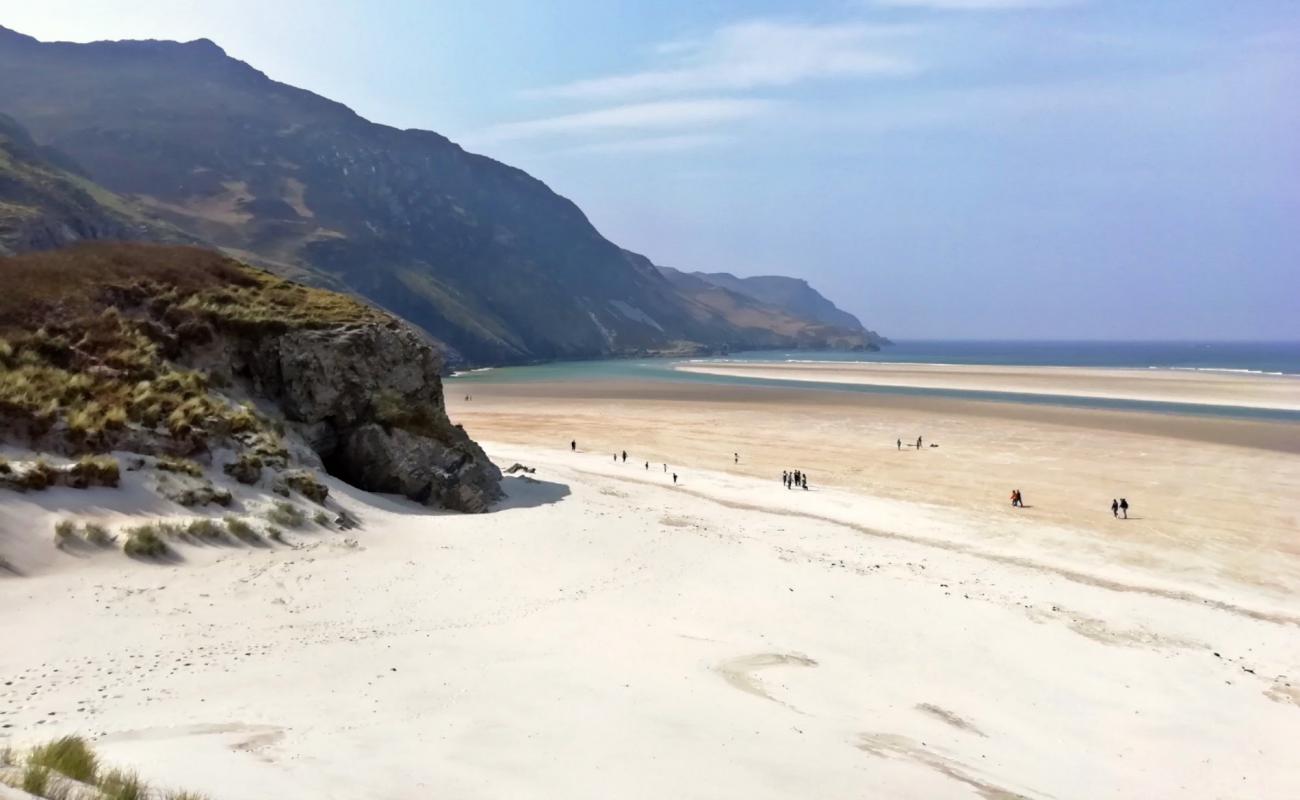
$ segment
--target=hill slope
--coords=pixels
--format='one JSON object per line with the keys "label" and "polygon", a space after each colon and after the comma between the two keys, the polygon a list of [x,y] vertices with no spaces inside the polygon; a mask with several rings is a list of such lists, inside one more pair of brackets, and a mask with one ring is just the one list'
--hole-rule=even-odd
{"label": "hill slope", "polygon": [[53,248],[84,240],[107,239],[129,239],[174,242],[185,242],[192,239],[152,216],[143,209],[101,188],[80,174],[76,165],[55,150],[36,144],[25,129],[10,117],[0,114],[0,255]]}
{"label": "hill slope", "polygon": [[673,268],[660,266],[659,270],[679,292],[715,312],[729,324],[739,329],[749,346],[778,348],[791,346],[818,349],[876,349],[878,342],[853,319],[853,326],[838,326],[788,312],[782,308],[759,300],[750,295],[713,283],[699,273],[686,273]]}
{"label": "hill slope", "polygon": [[714,312],[681,295],[644,258],[627,253],[601,236],[575,205],[522,171],[468,152],[434,132],[397,129],[369,122],[342,105],[269,78],[206,40],[183,43],[152,41],[44,43],[0,27],[0,108],[15,116],[39,141],[71,156],[95,182],[142,205],[189,234],[272,269],[316,271],[408,319],[473,360],[502,362],[756,344]]}
{"label": "hill slope", "polygon": [[864,332],[868,331],[855,316],[840,309],[833,303],[810,286],[805,280],[782,276],[758,276],[741,278],[729,273],[694,273],[697,277],[716,285],[750,297],[799,317],[850,330]]}

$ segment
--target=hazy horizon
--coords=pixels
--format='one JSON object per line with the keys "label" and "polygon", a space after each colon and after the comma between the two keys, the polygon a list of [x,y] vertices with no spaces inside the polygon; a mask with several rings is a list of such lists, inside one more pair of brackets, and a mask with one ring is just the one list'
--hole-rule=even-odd
{"label": "hazy horizon", "polygon": [[651,9],[572,1],[539,8],[520,0],[486,3],[395,3],[376,13],[347,2],[210,5],[146,0],[109,11],[85,2],[54,1],[5,11],[0,24],[44,40],[208,38],[271,77],[344,103],[374,122],[435,130],[466,147],[526,170],[577,203],[606,237],[661,264],[682,269],[800,276],[881,334],[900,341],[1013,341],[1288,342],[1300,340],[1300,185],[1300,8],[1284,2],[1133,4],[1088,0],[865,0],[819,3],[663,3]]}

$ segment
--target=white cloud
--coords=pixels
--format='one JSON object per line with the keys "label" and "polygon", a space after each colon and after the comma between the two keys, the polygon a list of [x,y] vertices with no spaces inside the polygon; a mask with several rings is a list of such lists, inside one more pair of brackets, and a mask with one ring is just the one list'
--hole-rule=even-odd
{"label": "white cloud", "polygon": [[757,20],[722,27],[703,39],[666,42],[654,47],[655,54],[672,62],[660,68],[588,79],[532,91],[535,96],[579,98],[600,98],[747,90],[787,86],[811,80],[909,75],[920,69],[910,58],[890,50],[888,44],[914,31],[913,27],[868,25],[856,23],[814,24]]}
{"label": "white cloud", "polygon": [[674,153],[724,145],[734,141],[733,137],[717,134],[675,134],[677,135],[655,136],[597,142],[567,149],[562,152],[571,153],[628,154]]}
{"label": "white cloud", "polygon": [[490,141],[503,141],[567,135],[587,135],[623,131],[670,131],[676,129],[708,127],[758,116],[770,110],[775,104],[769,101],[753,99],[713,98],[650,102],[622,105],[582,112],[502,124],[489,128],[481,138]]}
{"label": "white cloud", "polygon": [[1051,8],[1072,5],[1080,0],[875,0],[875,5],[898,7],[964,11],[996,11],[1041,8]]}

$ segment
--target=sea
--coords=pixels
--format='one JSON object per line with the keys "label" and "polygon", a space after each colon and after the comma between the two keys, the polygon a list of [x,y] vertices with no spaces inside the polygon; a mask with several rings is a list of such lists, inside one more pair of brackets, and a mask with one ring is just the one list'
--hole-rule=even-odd
{"label": "sea", "polygon": [[1300,395],[1300,342],[971,341],[901,340],[876,352],[782,350],[750,351],[707,357],[668,359],[620,359],[556,362],[527,366],[462,371],[448,380],[452,385],[465,385],[538,381],[592,380],[655,380],[816,388],[820,390],[918,396],[938,396],[965,399],[1111,409],[1300,422],[1300,411],[1134,400],[949,389],[822,384],[796,380],[701,375],[674,370],[681,363],[723,362],[848,363],[854,362],[909,363],[947,365],[1057,366],[1157,370],[1181,370],[1295,376]]}

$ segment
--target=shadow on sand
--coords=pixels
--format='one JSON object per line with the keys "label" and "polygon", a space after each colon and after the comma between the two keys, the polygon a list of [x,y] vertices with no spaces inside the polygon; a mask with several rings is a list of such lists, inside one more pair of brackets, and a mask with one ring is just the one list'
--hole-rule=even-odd
{"label": "shadow on sand", "polygon": [[493,511],[533,508],[558,502],[569,495],[570,491],[568,485],[522,476],[505,476],[500,486],[506,495],[505,499],[493,506]]}

